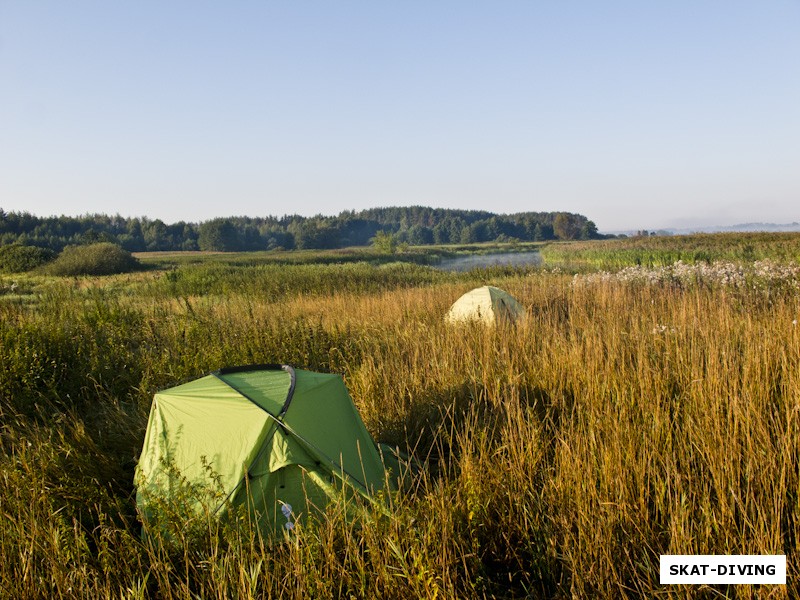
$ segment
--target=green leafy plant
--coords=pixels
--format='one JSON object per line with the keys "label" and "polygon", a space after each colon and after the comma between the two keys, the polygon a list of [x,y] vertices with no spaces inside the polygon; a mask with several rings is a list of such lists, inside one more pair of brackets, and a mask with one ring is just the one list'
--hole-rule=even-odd
{"label": "green leafy plant", "polygon": [[107,275],[130,272],[139,269],[141,266],[138,260],[129,252],[117,245],[109,242],[102,242],[83,246],[70,246],[64,249],[56,259],[42,269],[47,274],[63,276],[90,275],[90,276]]}
{"label": "green leafy plant", "polygon": [[0,247],[0,272],[11,273],[17,273],[30,271],[48,263],[56,257],[56,253],[49,249],[33,246],[29,246],[18,244],[13,244]]}

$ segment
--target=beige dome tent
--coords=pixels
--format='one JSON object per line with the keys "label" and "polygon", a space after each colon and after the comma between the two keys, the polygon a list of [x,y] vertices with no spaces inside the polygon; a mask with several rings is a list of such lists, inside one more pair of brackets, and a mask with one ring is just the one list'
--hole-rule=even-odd
{"label": "beige dome tent", "polygon": [[524,321],[526,314],[524,307],[514,298],[504,290],[491,286],[483,286],[466,293],[453,304],[446,316],[446,322],[451,323],[457,323],[475,321],[493,325],[499,321],[518,323]]}

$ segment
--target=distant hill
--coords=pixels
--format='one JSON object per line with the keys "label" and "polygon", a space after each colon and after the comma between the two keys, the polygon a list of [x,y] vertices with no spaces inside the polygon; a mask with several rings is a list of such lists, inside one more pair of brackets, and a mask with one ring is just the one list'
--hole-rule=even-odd
{"label": "distant hill", "polygon": [[[657,235],[689,235],[695,233],[755,232],[800,232],[800,223],[795,222],[786,224],[766,223],[748,223],[725,226],[701,226],[685,228],[669,228],[649,230]],[[630,230],[626,231],[618,231],[612,233],[632,236],[640,234],[642,230]]]}
{"label": "distant hill", "polygon": [[675,229],[670,231],[675,234],[702,233],[731,232],[800,232],[800,223],[795,222],[786,224],[766,223],[749,223],[726,226],[717,226],[701,227],[689,229]]}

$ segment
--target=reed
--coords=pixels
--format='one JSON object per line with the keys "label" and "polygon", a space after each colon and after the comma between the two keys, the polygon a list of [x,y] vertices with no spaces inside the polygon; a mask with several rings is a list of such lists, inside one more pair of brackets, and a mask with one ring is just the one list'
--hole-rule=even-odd
{"label": "reed", "polygon": [[[180,266],[176,287],[162,271],[87,280],[27,279],[28,301],[0,301],[0,596],[12,598],[244,598],[677,597],[714,596],[795,597],[799,594],[797,542],[800,531],[800,340],[797,274],[790,268],[769,285],[677,284],[669,278],[582,277],[543,271],[443,274],[419,267],[353,265],[301,265],[285,273],[259,264],[217,273],[214,266]],[[342,373],[370,432],[379,440],[398,444],[427,465],[411,490],[390,498],[390,514],[352,523],[341,506],[331,505],[325,518],[305,526],[284,543],[272,544],[246,528],[224,528],[210,520],[167,546],[140,539],[131,480],[154,390],[229,364],[282,362]],[[664,554],[787,554],[789,573],[786,587],[661,587],[658,581],[658,556]],[[516,328],[447,327],[441,317],[460,293],[485,282],[505,288],[530,309],[528,322]],[[216,278],[207,288],[186,286],[179,281],[201,280],[210,269]]]}

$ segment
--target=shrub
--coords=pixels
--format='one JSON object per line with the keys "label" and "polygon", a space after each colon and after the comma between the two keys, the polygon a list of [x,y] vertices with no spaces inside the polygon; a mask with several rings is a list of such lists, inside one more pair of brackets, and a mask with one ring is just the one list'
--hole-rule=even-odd
{"label": "shrub", "polygon": [[32,270],[41,266],[53,260],[56,255],[52,250],[33,246],[29,246],[18,244],[12,244],[6,246],[0,247],[0,272],[11,273],[18,273]]}
{"label": "shrub", "polygon": [[115,244],[108,242],[87,245],[66,247],[58,257],[51,263],[45,266],[44,271],[49,274],[65,276],[84,275],[106,275],[129,272],[141,267],[140,262],[127,251]]}

